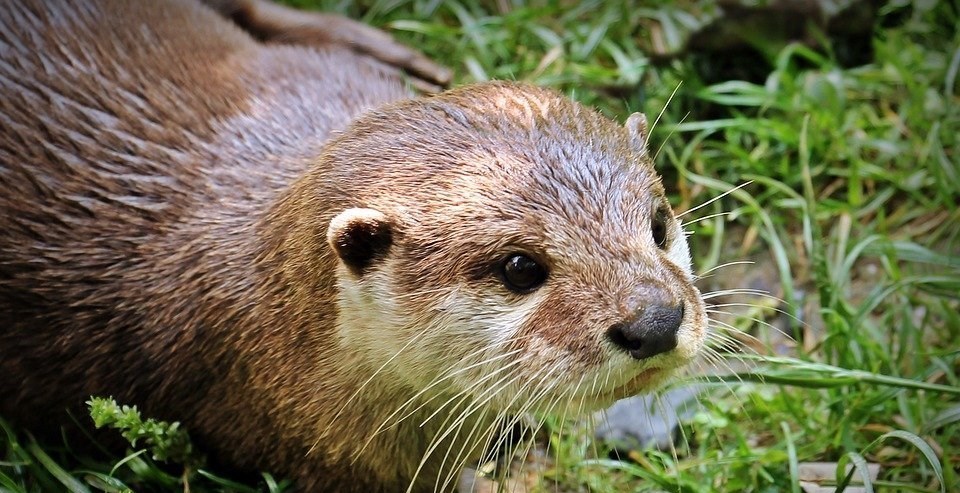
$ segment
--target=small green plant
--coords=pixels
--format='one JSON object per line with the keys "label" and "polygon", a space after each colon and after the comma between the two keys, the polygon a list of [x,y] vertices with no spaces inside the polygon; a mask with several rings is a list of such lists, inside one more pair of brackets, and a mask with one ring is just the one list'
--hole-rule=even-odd
{"label": "small green plant", "polygon": [[[0,493],[40,493],[62,491],[73,493],[128,493],[144,491],[177,491],[197,493],[229,492],[242,493],[281,493],[289,489],[289,481],[277,481],[269,473],[262,473],[260,484],[236,482],[204,469],[205,458],[192,443],[186,430],[176,422],[170,423],[149,418],[144,419],[136,407],[118,404],[114,399],[92,397],[87,403],[96,428],[108,427],[119,431],[132,447],[125,456],[115,456],[108,460],[91,457],[72,449],[69,444],[39,443],[29,433],[16,430],[0,418]],[[101,448],[95,442],[93,448]],[[170,471],[180,471],[176,475]]]}
{"label": "small green plant", "polygon": [[196,470],[204,464],[204,458],[195,449],[186,431],[180,427],[180,422],[170,423],[149,418],[144,420],[135,406],[120,405],[112,398],[91,397],[87,402],[94,424],[98,429],[106,426],[120,431],[122,436],[128,440],[132,447],[137,447],[139,441],[141,447],[146,447],[153,459],[160,461],[170,461],[184,465],[188,469]]}
{"label": "small green plant", "polygon": [[[224,478],[204,469],[205,457],[193,444],[187,431],[177,422],[171,423],[150,418],[144,419],[136,406],[121,405],[111,398],[92,397],[87,403],[96,428],[107,427],[118,430],[134,449],[127,456],[116,463],[107,474],[85,470],[87,482],[103,491],[118,492],[129,491],[124,483],[114,476],[122,466],[129,470],[130,478],[127,482],[150,484],[161,491],[181,490],[189,492],[227,491],[241,493],[258,493],[265,490],[271,493],[281,493],[290,486],[288,481],[277,481],[268,473],[262,473],[263,482],[259,485],[252,486]],[[172,476],[163,468],[140,456],[146,454],[153,460],[162,462],[169,466],[182,466],[182,472],[179,477]]]}

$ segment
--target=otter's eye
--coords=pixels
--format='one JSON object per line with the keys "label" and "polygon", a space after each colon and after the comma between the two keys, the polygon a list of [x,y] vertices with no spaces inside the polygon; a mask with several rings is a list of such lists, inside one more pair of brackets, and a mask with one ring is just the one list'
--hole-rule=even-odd
{"label": "otter's eye", "polygon": [[528,256],[523,254],[512,254],[506,258],[502,266],[502,278],[505,285],[508,289],[520,293],[525,293],[533,290],[540,286],[546,279],[547,275],[546,269],[537,262]]}
{"label": "otter's eye", "polygon": [[657,210],[652,219],[651,230],[653,239],[656,245],[661,249],[666,249],[667,245],[667,211],[662,207]]}

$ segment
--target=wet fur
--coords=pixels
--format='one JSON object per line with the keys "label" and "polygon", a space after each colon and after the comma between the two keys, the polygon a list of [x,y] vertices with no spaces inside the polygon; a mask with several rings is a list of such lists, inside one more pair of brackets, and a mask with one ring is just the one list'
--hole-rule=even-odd
{"label": "wet fur", "polygon": [[[47,426],[91,395],[112,395],[120,402],[137,404],[147,415],[182,421],[211,455],[244,469],[266,469],[294,477],[304,491],[398,491],[417,478],[415,489],[427,490],[482,449],[503,411],[596,408],[657,383],[631,380],[645,368],[663,367],[662,378],[697,354],[706,323],[699,294],[690,284],[689,257],[676,220],[670,224],[671,249],[663,253],[649,239],[649,220],[664,195],[633,122],[632,132],[552,92],[512,83],[466,87],[432,98],[413,100],[394,72],[346,51],[262,44],[205,6],[186,0],[139,2],[134,10],[126,1],[3,1],[0,19],[0,240],[0,414],[29,427]],[[679,349],[641,364],[610,348],[603,330],[630,314],[653,290],[688,303]],[[367,270],[351,270],[332,252],[328,228],[341,211],[361,207],[383,212],[393,229],[388,253]],[[549,263],[552,282],[527,297],[507,292],[489,269],[501,256],[519,247]]]}

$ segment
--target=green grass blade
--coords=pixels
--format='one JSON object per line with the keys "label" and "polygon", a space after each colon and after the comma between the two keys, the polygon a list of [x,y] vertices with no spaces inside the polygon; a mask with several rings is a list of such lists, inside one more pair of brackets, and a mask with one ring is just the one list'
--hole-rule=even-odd
{"label": "green grass blade", "polygon": [[797,454],[796,445],[787,422],[781,422],[780,426],[783,433],[787,449],[789,471],[790,475],[791,493],[801,493],[799,473],[799,462]]}
{"label": "green grass blade", "polygon": [[947,492],[943,469],[940,461],[934,449],[920,437],[915,434],[902,430],[896,430],[883,434],[865,448],[870,449],[876,445],[891,438],[897,438],[906,441],[918,449],[923,455],[933,470],[936,477],[940,484],[940,491],[943,493]]}
{"label": "green grass blade", "polygon": [[[867,461],[863,456],[855,452],[848,452],[838,461],[836,473],[837,477],[837,493],[841,493],[845,490],[855,473],[859,473],[862,480],[862,487],[866,493],[874,493],[873,484],[870,475]],[[848,472],[844,474],[846,462],[850,461],[854,467]]]}
{"label": "green grass blade", "polygon": [[60,482],[71,493],[90,493],[90,490],[81,482],[61,467],[34,442],[26,444],[26,448],[46,470]]}
{"label": "green grass blade", "polygon": [[201,469],[197,470],[197,474],[219,485],[240,493],[259,493],[258,488],[251,487],[238,482],[223,478],[205,470]]}
{"label": "green grass blade", "polygon": [[924,425],[923,429],[924,433],[930,433],[949,424],[960,421],[960,404],[956,404],[940,412],[935,418]]}

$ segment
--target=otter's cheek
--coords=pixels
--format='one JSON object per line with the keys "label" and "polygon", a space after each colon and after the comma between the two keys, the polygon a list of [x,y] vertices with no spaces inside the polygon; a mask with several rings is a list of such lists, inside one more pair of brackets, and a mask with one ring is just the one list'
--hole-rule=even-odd
{"label": "otter's cheek", "polygon": [[349,348],[373,364],[382,364],[399,354],[407,341],[407,335],[403,332],[407,321],[397,303],[399,293],[391,281],[392,260],[389,260],[365,273],[362,278],[355,277],[342,265],[337,267],[338,283],[337,310],[337,335],[341,342],[341,347]]}
{"label": "otter's cheek", "polygon": [[526,299],[512,303],[488,292],[471,291],[468,286],[459,286],[431,303],[424,305],[430,326],[435,328],[434,333],[423,339],[420,353],[425,355],[435,367],[437,374],[451,376],[446,379],[447,385],[456,391],[478,388],[477,382],[482,382],[481,388],[492,388],[502,384],[509,384],[526,355],[524,351],[518,351],[514,344],[518,337],[518,330],[536,308],[536,300]]}
{"label": "otter's cheek", "polygon": [[[452,338],[449,342],[455,346],[469,346],[464,349],[479,350],[483,347],[498,349],[505,347],[517,336],[518,330],[530,316],[537,303],[531,296],[515,303],[494,293],[478,291],[472,286],[460,285],[453,288],[444,295],[424,302],[422,307],[428,307],[427,316],[444,319],[445,323],[439,324],[448,328],[443,330]],[[448,354],[452,347],[447,346],[444,350]]]}

